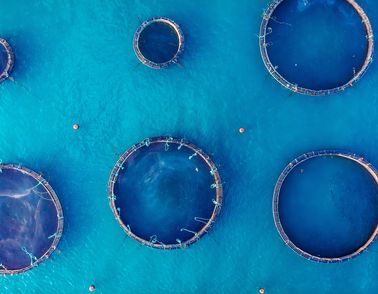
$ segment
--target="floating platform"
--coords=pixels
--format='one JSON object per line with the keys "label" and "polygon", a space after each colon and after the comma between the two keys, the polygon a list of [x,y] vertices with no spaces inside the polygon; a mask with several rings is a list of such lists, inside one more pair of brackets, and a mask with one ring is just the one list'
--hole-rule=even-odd
{"label": "floating platform", "polygon": [[133,146],[122,155],[112,170],[108,186],[108,191],[110,206],[117,221],[127,235],[144,245],[160,249],[172,249],[185,248],[200,239],[210,228],[213,224],[220,211],[223,197],[221,180],[216,166],[206,154],[199,148],[183,139],[168,137],[157,137],[147,139]]}
{"label": "floating platform", "polygon": [[134,35],[133,42],[133,48],[140,62],[149,67],[156,69],[160,69],[165,68],[172,64],[178,63],[179,58],[184,50],[184,37],[179,25],[169,18],[163,17],[155,17],[143,22],[138,28]]}
{"label": "floating platform", "polygon": [[42,176],[27,168],[11,164],[0,165],[0,274],[9,275],[21,273],[31,269],[35,267],[47,259],[57,247],[63,231],[63,214],[61,206],[57,196],[47,181]]}

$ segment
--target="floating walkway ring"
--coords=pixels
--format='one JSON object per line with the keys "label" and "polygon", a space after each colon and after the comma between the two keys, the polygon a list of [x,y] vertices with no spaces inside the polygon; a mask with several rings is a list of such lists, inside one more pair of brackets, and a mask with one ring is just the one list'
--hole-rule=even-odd
{"label": "floating walkway ring", "polygon": [[[145,65],[155,69],[160,69],[168,67],[169,65],[177,63],[179,58],[182,53],[184,49],[184,36],[179,25],[172,20],[168,18],[164,17],[154,17],[143,22],[138,28],[134,35],[133,42],[133,47],[136,54],[139,60]],[[144,56],[140,49],[140,38],[143,31],[149,26],[156,23],[161,23],[169,26],[174,31],[177,36],[178,41],[178,45],[177,50],[170,60],[162,62],[161,63],[150,60]]]}
{"label": "floating walkway ring", "polygon": [[280,175],[276,183],[273,195],[272,210],[275,225],[279,233],[285,244],[298,254],[306,259],[318,262],[331,263],[335,263],[351,259],[359,255],[367,249],[375,240],[378,234],[378,223],[375,228],[374,231],[364,245],[359,248],[352,253],[344,256],[331,258],[315,256],[301,249],[290,240],[283,227],[280,219],[279,210],[279,204],[281,188],[287,176],[295,167],[312,158],[317,157],[322,157],[326,156],[333,157],[338,157],[350,160],[356,163],[369,173],[377,186],[378,186],[378,171],[368,162],[362,157],[352,153],[343,152],[336,150],[323,150],[321,151],[315,151],[304,154],[295,159],[288,164]]}
{"label": "floating walkway ring", "polygon": [[[0,221],[1,239],[2,247],[0,251],[0,274],[7,275],[13,275],[27,271],[37,266],[50,257],[50,256],[57,247],[63,232],[63,214],[61,205],[57,196],[52,188],[46,180],[39,174],[27,168],[12,164],[0,164],[0,189],[3,197],[0,203],[6,211],[0,214],[1,223]],[[25,229],[28,225],[32,226],[39,226],[28,235]],[[21,223],[22,229],[18,231],[17,223]],[[30,224],[27,220],[31,218],[35,219]],[[44,238],[44,242],[36,237]],[[27,205],[23,204],[27,201]],[[56,217],[55,221],[52,217]]]}
{"label": "floating walkway ring", "polygon": [[[108,186],[108,195],[111,208],[116,220],[128,236],[144,245],[160,249],[174,249],[185,248],[197,241],[207,232],[215,221],[221,209],[223,194],[221,179],[216,166],[206,154],[199,148],[183,139],[168,137],[153,137],[145,140],[133,146],[124,153],[118,160],[111,173]],[[212,207],[211,217],[207,219],[197,218],[197,221],[202,222],[200,230],[196,231],[188,231],[194,235],[186,240],[180,241],[176,239],[177,242],[172,244],[165,244],[153,238],[149,239],[140,237],[137,232],[133,232],[129,225],[122,220],[120,210],[117,209],[116,200],[119,196],[115,195],[115,185],[123,169],[128,169],[124,165],[142,148],[147,147],[156,147],[160,144],[172,149],[172,145],[181,150],[181,147],[188,149],[200,162],[202,162],[213,179],[213,184],[211,188],[213,192]]]}
{"label": "floating walkway ring", "polygon": [[0,73],[0,83],[9,78],[10,72],[12,71],[14,64],[14,54],[12,49],[8,42],[4,39],[0,38],[0,46],[2,46],[4,51],[6,52],[7,60],[4,68]]}
{"label": "floating walkway ring", "polygon": [[367,43],[367,53],[363,64],[359,70],[354,74],[353,78],[344,84],[336,88],[316,90],[305,88],[299,86],[286,80],[285,77],[280,74],[270,60],[267,48],[266,36],[268,31],[268,24],[275,10],[284,0],[273,0],[267,9],[264,13],[262,22],[260,28],[259,42],[261,55],[264,63],[268,71],[273,78],[284,87],[296,93],[312,96],[319,96],[333,94],[342,91],[351,86],[361,78],[366,71],[373,59],[374,43],[372,26],[364,10],[357,4],[355,0],[343,0],[349,3],[359,16],[365,28]]}

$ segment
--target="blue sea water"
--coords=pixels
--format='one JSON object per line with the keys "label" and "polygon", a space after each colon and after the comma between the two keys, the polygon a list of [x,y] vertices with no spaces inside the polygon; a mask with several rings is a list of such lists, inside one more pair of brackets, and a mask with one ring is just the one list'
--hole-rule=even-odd
{"label": "blue sea water", "polygon": [[[0,293],[87,293],[89,284],[95,284],[99,293],[256,293],[261,286],[269,293],[373,293],[377,292],[378,242],[357,258],[340,264],[320,264],[303,259],[285,246],[275,228],[271,210],[272,192],[278,176],[287,163],[298,155],[314,149],[331,148],[351,150],[367,157],[373,164],[378,165],[377,143],[378,95],[375,90],[378,82],[378,64],[373,63],[363,79],[353,87],[340,94],[318,98],[296,95],[280,87],[268,74],[260,57],[257,37],[263,11],[269,0],[239,1],[108,0],[52,1],[0,0],[1,19],[0,35],[8,40],[13,47],[17,58],[13,76],[15,82],[8,81],[0,85],[0,157],[3,162],[19,163],[42,173],[54,188],[61,201],[65,216],[64,234],[57,251],[39,267],[21,275],[0,277]],[[108,204],[107,183],[111,168],[125,149],[144,138],[157,135],[173,135],[186,138],[202,148],[221,166],[220,171],[224,182],[225,198],[220,216],[209,234],[186,250],[164,251],[147,248],[128,238],[116,223]],[[132,37],[141,21],[159,15],[170,17],[180,25],[185,35],[186,45],[181,64],[163,71],[153,70],[139,64],[132,48]],[[378,32],[378,3],[374,0],[360,0],[361,4],[372,21],[373,29]],[[73,123],[80,123],[80,130],[72,131]],[[243,136],[237,132],[240,127],[247,129]]]}

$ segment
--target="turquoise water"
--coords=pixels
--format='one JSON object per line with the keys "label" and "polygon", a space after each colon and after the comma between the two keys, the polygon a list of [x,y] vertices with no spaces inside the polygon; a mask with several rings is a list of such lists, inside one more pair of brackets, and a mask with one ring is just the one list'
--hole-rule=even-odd
{"label": "turquoise water", "polygon": [[[378,96],[375,89],[378,82],[377,63],[373,64],[362,80],[347,91],[334,96],[317,98],[296,95],[280,87],[270,76],[261,61],[257,38],[263,10],[268,6],[268,0],[212,1],[135,0],[131,1],[2,1],[0,7],[2,18],[0,33],[14,48],[17,59],[14,74],[15,84],[9,81],[0,85],[0,152],[2,161],[20,163],[44,174],[60,197],[65,215],[65,231],[57,252],[39,267],[20,276],[0,278],[0,293],[87,293],[88,286],[93,283],[98,287],[96,293],[254,293],[264,286],[267,293],[373,293],[377,290],[378,242],[358,258],[339,264],[319,264],[303,259],[285,246],[275,228],[271,211],[272,195],[276,179],[288,162],[297,156],[312,149],[331,148],[352,150],[365,156],[378,166],[376,121],[378,117]],[[107,183],[111,168],[124,150],[144,138],[157,135],[173,135],[186,138],[202,148],[221,166],[225,198],[221,213],[210,233],[186,250],[164,251],[143,247],[127,237],[115,221],[107,200]],[[186,47],[180,65],[161,71],[153,70],[139,64],[132,47],[133,34],[141,21],[157,15],[163,15],[176,20],[185,33]],[[370,17],[374,30],[378,30],[378,3],[374,0],[365,0],[360,3]],[[74,122],[81,124],[78,132],[71,129]],[[247,130],[242,136],[238,131],[241,126]]]}
{"label": "turquoise water", "polygon": [[365,169],[355,162],[338,157],[317,157],[306,161],[294,169],[286,178],[280,194],[279,209],[280,219],[285,232],[293,243],[303,250],[315,256],[333,258],[345,256],[353,253],[367,242],[374,231],[378,220],[378,192],[375,181]]}

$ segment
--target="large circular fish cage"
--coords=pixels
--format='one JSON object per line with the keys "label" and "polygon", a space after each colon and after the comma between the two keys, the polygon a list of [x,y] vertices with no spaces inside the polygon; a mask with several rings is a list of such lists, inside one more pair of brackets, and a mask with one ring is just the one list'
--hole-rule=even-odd
{"label": "large circular fish cage", "polygon": [[47,259],[57,247],[63,231],[63,214],[61,206],[57,196],[49,184],[42,176],[27,168],[11,164],[0,164],[0,172],[0,274],[9,275],[21,273],[31,269],[35,267]]}
{"label": "large circular fish cage", "polygon": [[[133,47],[136,54],[141,63],[151,68],[158,69],[165,68],[172,64],[178,63],[178,60],[184,49],[184,37],[180,26],[171,19],[164,17],[155,17],[143,22],[138,28],[134,35],[133,42]],[[148,48],[149,45],[153,48]]]}
{"label": "large circular fish cage", "polygon": [[9,78],[10,72],[12,71],[14,64],[14,54],[12,49],[8,42],[4,39],[0,38],[0,83]]}
{"label": "large circular fish cage", "polygon": [[127,235],[144,245],[160,249],[174,249],[185,248],[200,239],[210,229],[219,213],[222,205],[222,183],[216,166],[209,157],[199,148],[183,139],[168,137],[156,137],[147,139],[133,146],[120,157],[112,171],[108,186],[108,194],[111,208],[116,219]]}
{"label": "large circular fish cage", "polygon": [[[366,49],[364,61],[356,68],[353,67],[353,71],[350,75],[349,80],[344,80],[331,87],[322,89],[302,86],[292,79],[289,80],[285,74],[282,74],[280,68],[276,65],[272,63],[268,48],[272,42],[268,42],[267,40],[274,31],[270,26],[271,22],[278,23],[282,25],[292,25],[286,22],[277,20],[273,15],[282,4],[293,0],[273,0],[264,13],[260,29],[259,39],[260,51],[264,64],[271,76],[280,84],[285,88],[297,93],[306,95],[315,96],[327,95],[343,91],[347,88],[352,86],[363,76],[373,59],[374,44],[372,27],[368,17],[360,6],[353,0],[339,0],[341,1],[345,1],[359,17],[363,25],[367,44]],[[312,81],[316,81],[319,77],[319,75],[315,76],[312,76]],[[311,4],[312,0],[308,1],[303,1],[304,5]],[[303,72],[298,71],[298,75],[302,75]],[[319,67],[323,64],[315,64],[314,65]],[[291,71],[289,72],[294,72],[294,67]],[[339,47],[342,51],[342,46]],[[309,20],[310,24],[312,20]]]}
{"label": "large circular fish cage", "polygon": [[[276,183],[273,195],[273,199],[272,206],[274,222],[279,233],[285,244],[295,252],[306,259],[318,262],[331,263],[341,262],[356,257],[366,250],[376,239],[378,232],[377,218],[374,218],[366,236],[359,244],[364,244],[345,255],[335,257],[335,256],[330,257],[315,255],[305,250],[295,243],[292,240],[288,235],[282,223],[282,218],[280,212],[280,199],[286,195],[281,195],[283,186],[289,175],[293,174],[293,170],[304,164],[306,162],[318,158],[322,160],[327,159],[333,160],[338,158],[343,160],[347,160],[347,163],[355,166],[356,162],[358,169],[362,168],[362,171],[366,180],[372,181],[375,190],[377,189],[378,181],[378,171],[368,162],[362,157],[352,153],[343,152],[336,150],[323,150],[321,151],[315,151],[304,154],[298,157],[289,163],[280,175]],[[318,239],[319,235],[315,236],[302,230],[299,233],[308,235],[311,243],[321,242]],[[353,204],[347,203],[352,214],[358,214],[355,210],[356,208]],[[296,218],[298,210],[289,213],[295,222],[300,222]],[[294,195],[294,202],[306,201],[300,199],[299,195]],[[306,169],[301,169],[299,177],[304,175],[301,173],[306,173]],[[311,222],[317,221],[311,214],[310,216]],[[370,207],[370,209],[376,211],[378,207]],[[347,233],[347,238],[350,238],[351,234]],[[371,179],[366,179],[367,174],[369,175]],[[327,243],[323,246],[332,246]],[[358,202],[362,199],[354,199]],[[327,226],[331,226],[331,223],[327,223]],[[360,214],[355,216],[361,218]],[[344,218],[348,216],[343,215]],[[312,195],[308,197],[314,197]]]}

